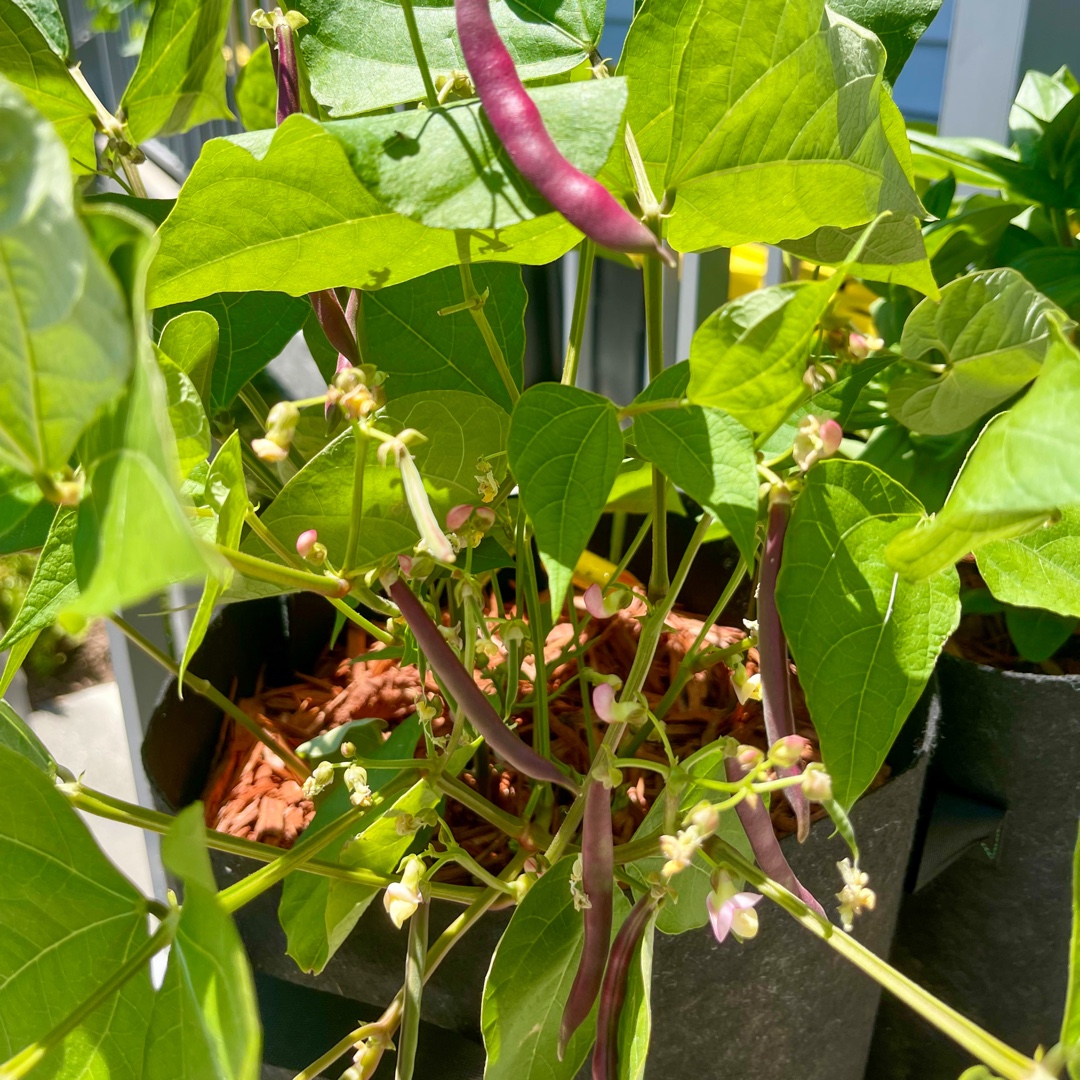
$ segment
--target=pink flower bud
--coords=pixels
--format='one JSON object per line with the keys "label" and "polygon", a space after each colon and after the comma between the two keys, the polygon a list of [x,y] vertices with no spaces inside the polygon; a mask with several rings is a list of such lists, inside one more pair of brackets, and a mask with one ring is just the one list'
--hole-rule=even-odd
{"label": "pink flower bud", "polygon": [[829,419],[822,424],[819,434],[822,444],[822,457],[828,457],[835,453],[840,447],[843,437],[843,429],[837,421]]}
{"label": "pink flower bud", "polygon": [[475,508],[474,512],[474,516],[479,526],[485,530],[490,529],[495,522],[496,518],[495,510],[488,506],[482,505]]}
{"label": "pink flower bud", "polygon": [[758,765],[764,756],[762,751],[755,747],[745,745],[740,747],[736,756],[736,760],[742,768],[744,772]]}
{"label": "pink flower bud", "polygon": [[266,438],[258,438],[251,441],[252,449],[261,460],[271,463],[277,463],[283,461],[288,455],[288,449],[278,443]]}
{"label": "pink flower bud", "polygon": [[811,745],[808,740],[798,735],[788,735],[776,741],[770,749],[769,756],[772,762],[780,768],[791,768],[801,760],[803,750]]}
{"label": "pink flower bud", "polygon": [[583,599],[584,605],[588,613],[593,617],[597,619],[605,619],[609,617],[608,613],[604,610],[603,597],[603,592],[598,584],[593,584],[584,592]]}
{"label": "pink flower bud", "polygon": [[613,722],[615,718],[613,707],[615,703],[615,688],[610,684],[604,681],[595,687],[592,694],[592,702],[593,708],[598,718],[607,723]]}
{"label": "pink flower bud", "polygon": [[448,512],[446,521],[448,530],[452,532],[458,532],[469,521],[472,516],[475,508],[469,504],[460,504],[455,506]]}
{"label": "pink flower bud", "polygon": [[407,577],[411,576],[413,559],[406,555],[398,554],[398,560],[399,566],[403,574]]}
{"label": "pink flower bud", "polygon": [[311,529],[303,532],[299,535],[296,541],[296,551],[301,557],[306,559],[311,553],[318,539],[318,535],[316,529]]}

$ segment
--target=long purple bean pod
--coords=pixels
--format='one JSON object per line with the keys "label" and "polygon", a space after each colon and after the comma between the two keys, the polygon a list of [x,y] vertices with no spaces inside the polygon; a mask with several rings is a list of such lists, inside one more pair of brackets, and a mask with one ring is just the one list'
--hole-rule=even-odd
{"label": "long purple bean pod", "polygon": [[[338,353],[354,366],[359,364],[360,360],[355,331],[350,324],[350,320],[333,289],[308,294],[314,311],[328,340]],[[352,307],[352,296],[348,304]]]}
{"label": "long purple bean pod", "polygon": [[602,246],[622,252],[653,254],[673,264],[670,253],[666,253],[651,230],[622,206],[599,182],[578,170],[559,152],[545,127],[539,111],[520,81],[513,61],[496,28],[490,12],[489,0],[454,0],[459,41],[471,77],[489,122],[518,170],[554,208],[583,233]]}
{"label": "long purple bean pod", "polygon": [[[756,861],[763,872],[794,894],[821,916],[825,917],[825,911],[813,895],[801,884],[788,863],[774,832],[771,817],[760,797],[752,806],[749,799],[744,799],[736,805],[736,812],[747,836]],[[744,770],[735,758],[726,758],[725,765],[728,782],[737,783],[744,778]]]}
{"label": "long purple bean pod", "polygon": [[277,18],[275,22],[274,30],[276,49],[275,71],[277,82],[277,123],[281,124],[288,116],[300,111],[299,77],[295,49],[295,31],[284,18]]}
{"label": "long purple bean pod", "polygon": [[[788,650],[776,603],[776,584],[782,558],[783,546],[790,514],[790,498],[785,491],[770,498],[765,546],[761,564],[758,597],[758,645],[763,711],[767,737],[771,745],[783,737],[796,734],[791,695]],[[796,816],[798,841],[803,842],[809,834],[810,818],[809,805],[801,787],[784,788],[784,794]],[[801,764],[777,770],[781,776],[789,777],[802,773]]]}
{"label": "long purple bean pod", "polygon": [[621,1013],[626,995],[630,964],[650,918],[658,902],[647,892],[636,903],[620,929],[612,946],[601,990],[597,1024],[597,1038],[592,1061],[592,1080],[618,1080],[618,1032]]}
{"label": "long purple bean pod", "polygon": [[459,706],[493,751],[514,768],[533,779],[559,785],[576,795],[580,792],[577,785],[551,762],[537,753],[507,728],[488,700],[443,637],[437,626],[407,584],[394,574],[382,577],[382,584],[413,632],[418,646]]}
{"label": "long purple bean pod", "polygon": [[584,941],[577,971],[562,1017],[557,1054],[561,1061],[570,1038],[587,1018],[601,988],[611,942],[611,931],[613,919],[614,851],[611,809],[611,790],[599,781],[591,779],[586,790],[582,838],[582,886],[589,903],[584,912]]}

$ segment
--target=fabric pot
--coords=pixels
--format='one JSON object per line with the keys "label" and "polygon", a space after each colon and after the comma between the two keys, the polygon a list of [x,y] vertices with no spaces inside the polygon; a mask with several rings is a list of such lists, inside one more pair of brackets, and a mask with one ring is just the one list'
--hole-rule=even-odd
{"label": "fabric pot", "polygon": [[[763,906],[760,937],[740,947],[733,940],[719,947],[707,927],[675,938],[657,934],[653,986],[653,1041],[647,1077],[725,1078],[742,1073],[750,1061],[759,1080],[789,1078],[793,1067],[801,1080],[862,1080],[877,1004],[877,987],[780,910]],[[259,980],[267,1034],[267,1061],[297,1070],[319,1053],[306,1053],[312,1029],[323,1023],[319,1046],[324,1049],[363,1019],[374,1019],[401,986],[406,935],[395,931],[378,902],[368,909],[353,933],[317,978],[303,974],[285,954],[285,937],[277,921],[278,888],[241,909],[235,917]],[[237,697],[250,693],[261,670],[265,683],[284,685],[312,665],[327,638],[333,613],[315,597],[233,604],[214,621],[191,669]],[[892,779],[855,806],[852,816],[878,901],[877,911],[861,920],[856,936],[880,955],[890,946],[912,842],[936,712],[929,693],[914,713],[894,754]],[[439,1062],[435,1075],[447,1080],[482,1076],[484,1059],[480,1036],[480,1001],[490,957],[511,914],[504,910],[487,915],[449,955],[425,989],[422,1048]],[[204,788],[219,735],[222,716],[212,705],[190,692],[181,702],[170,680],[151,719],[142,753],[161,802],[173,810],[198,798]],[[805,844],[785,841],[789,861],[807,886],[828,906],[840,883],[835,865],[847,852],[828,821],[820,821]],[[212,852],[215,872],[223,888],[257,865],[239,857]],[[430,919],[433,938],[461,911],[448,902],[434,902]],[[321,1006],[319,990],[343,998],[348,1006],[343,1014]]]}
{"label": "fabric pot", "polygon": [[[1025,1053],[1056,1044],[1066,993],[1068,948],[1071,920],[1071,870],[1080,805],[1080,676],[1051,676],[1002,671],[945,655],[938,665],[942,715],[940,736],[928,785],[922,853],[912,875],[913,894],[904,897],[891,959],[895,966],[998,1037]],[[882,1001],[866,1080],[952,1080],[973,1061],[887,995]]]}

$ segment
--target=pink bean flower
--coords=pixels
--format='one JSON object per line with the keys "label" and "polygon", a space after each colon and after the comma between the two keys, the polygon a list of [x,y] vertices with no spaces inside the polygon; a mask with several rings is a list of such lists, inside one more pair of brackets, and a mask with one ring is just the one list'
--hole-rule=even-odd
{"label": "pink bean flower", "polygon": [[298,537],[296,543],[296,551],[301,557],[306,559],[311,553],[318,539],[318,532],[314,529],[303,531]]}
{"label": "pink bean flower", "polygon": [[758,931],[757,913],[753,910],[763,897],[759,894],[744,892],[734,894],[720,902],[719,892],[712,892],[707,899],[707,905],[711,926],[718,942],[723,943],[731,931],[740,939],[754,938]]}

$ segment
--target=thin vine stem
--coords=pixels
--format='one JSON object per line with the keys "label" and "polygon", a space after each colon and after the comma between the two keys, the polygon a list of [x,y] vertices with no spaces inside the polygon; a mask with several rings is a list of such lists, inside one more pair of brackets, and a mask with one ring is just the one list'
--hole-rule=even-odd
{"label": "thin vine stem", "polygon": [[523,506],[519,512],[517,537],[518,576],[524,587],[526,605],[532,643],[535,674],[533,700],[533,747],[537,753],[546,758],[550,758],[550,723],[547,684],[547,671],[544,647],[546,640],[546,625],[540,601],[531,541],[526,525]]}
{"label": "thin vine stem", "polygon": [[[648,258],[644,261],[643,271],[646,317],[646,338],[649,382],[653,382],[664,370],[663,326],[663,265],[659,259]],[[652,471],[653,514],[651,571],[648,586],[649,599],[655,602],[665,595],[669,585],[666,523],[667,480],[661,470],[654,465]]]}
{"label": "thin vine stem", "polygon": [[233,568],[245,576],[277,585],[290,589],[313,592],[331,599],[339,599],[349,591],[348,582],[335,576],[321,575],[278,564],[216,543],[215,548],[230,564]]}
{"label": "thin vine stem", "polygon": [[814,912],[802,901],[764,873],[723,840],[713,837],[705,851],[715,863],[746,879],[764,895],[786,911],[799,923],[964,1049],[1006,1080],[1029,1080],[1035,1073],[1037,1063],[985,1031],[895,969],[856,940]]}
{"label": "thin vine stem", "polygon": [[576,383],[587,317],[596,253],[596,244],[587,237],[582,242],[579,249],[574,305],[571,322],[570,333],[561,381],[563,385],[575,386]]}
{"label": "thin vine stem", "polygon": [[413,51],[423,82],[428,108],[436,108],[439,104],[438,96],[424,50],[411,0],[401,0],[401,4],[404,14]]}
{"label": "thin vine stem", "polygon": [[[207,680],[194,674],[189,668],[183,672],[182,679],[184,685],[214,704],[280,758],[295,776],[302,780],[310,775],[311,771],[307,764],[289,747],[260,725]],[[118,614],[114,614],[109,618],[128,638],[174,676],[181,678],[179,665],[154,645]]]}
{"label": "thin vine stem", "polygon": [[[342,571],[347,573],[355,568],[356,558],[363,512],[363,501],[365,472],[368,448],[370,441],[359,424],[354,422],[352,426],[355,440],[352,502],[349,523],[349,528]],[[407,6],[409,0],[402,0]]]}

